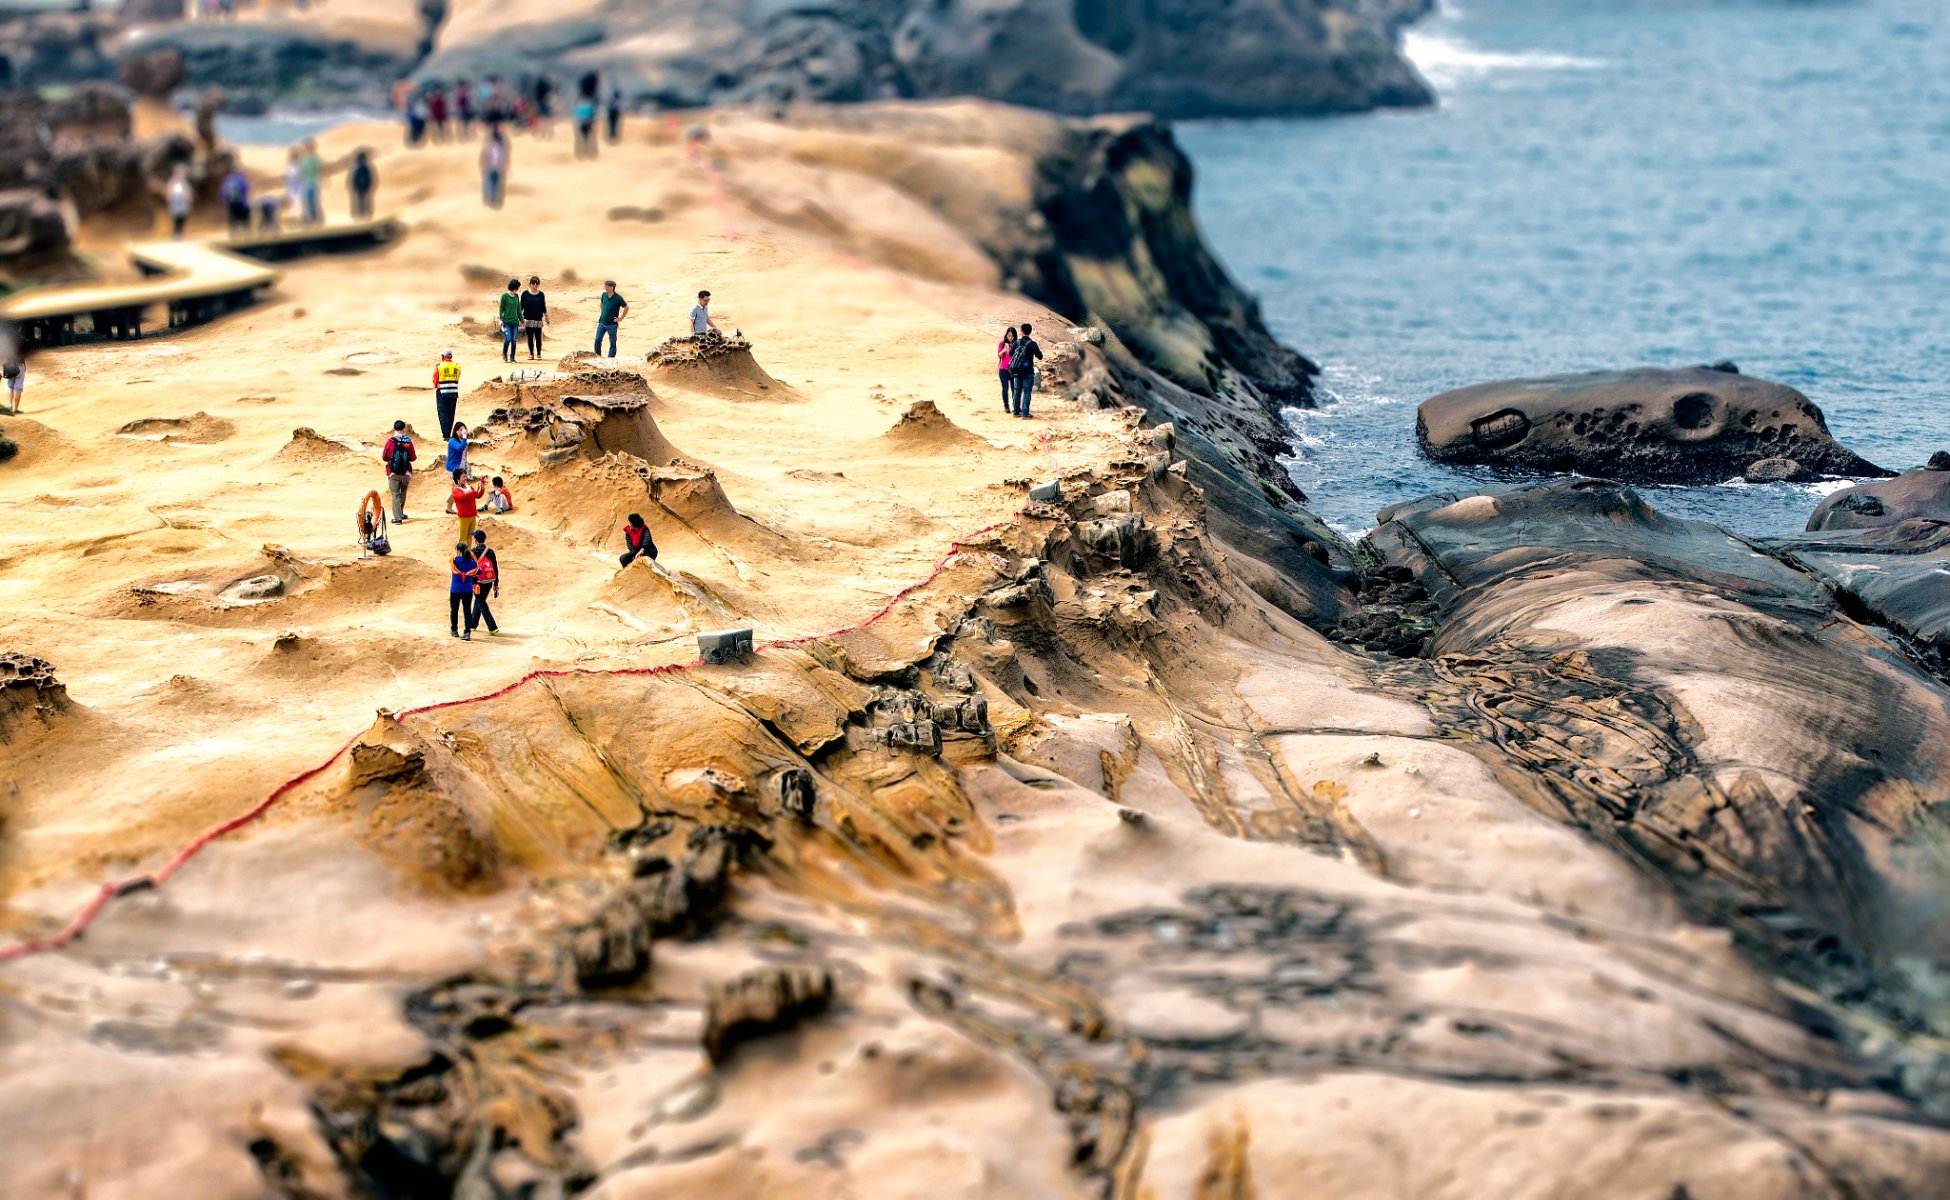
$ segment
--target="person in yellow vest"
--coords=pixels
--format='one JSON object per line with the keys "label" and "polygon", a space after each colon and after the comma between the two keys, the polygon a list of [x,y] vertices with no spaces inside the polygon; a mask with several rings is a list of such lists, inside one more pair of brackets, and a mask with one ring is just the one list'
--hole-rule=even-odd
{"label": "person in yellow vest", "polygon": [[433,375],[439,424],[443,440],[450,438],[457,413],[461,368],[453,360],[453,351],[448,349],[443,351]]}

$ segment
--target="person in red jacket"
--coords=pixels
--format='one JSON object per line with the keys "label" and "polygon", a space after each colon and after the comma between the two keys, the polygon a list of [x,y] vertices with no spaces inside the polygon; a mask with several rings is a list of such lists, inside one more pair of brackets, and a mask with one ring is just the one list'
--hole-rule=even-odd
{"label": "person in red jacket", "polygon": [[631,513],[624,529],[627,550],[619,559],[620,566],[626,567],[639,557],[654,561],[658,556],[658,551],[643,517],[639,514]]}
{"label": "person in red jacket", "polygon": [[459,541],[470,543],[475,529],[479,500],[486,493],[487,481],[482,480],[470,485],[463,470],[454,470],[452,474],[453,485],[447,510],[457,517]]}
{"label": "person in red jacket", "polygon": [[391,521],[395,524],[403,523],[407,518],[404,507],[417,452],[403,420],[395,420],[393,430],[382,451],[392,509]]}

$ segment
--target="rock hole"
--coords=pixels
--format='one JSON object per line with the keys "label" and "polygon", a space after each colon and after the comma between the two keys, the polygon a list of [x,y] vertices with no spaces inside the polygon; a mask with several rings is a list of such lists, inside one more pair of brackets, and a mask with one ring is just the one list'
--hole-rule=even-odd
{"label": "rock hole", "polygon": [[1515,445],[1526,438],[1530,430],[1530,420],[1522,413],[1513,409],[1505,409],[1474,420],[1471,426],[1473,440],[1478,447],[1489,449],[1499,449]]}
{"label": "rock hole", "polygon": [[1707,393],[1690,393],[1678,397],[1673,403],[1673,421],[1682,428],[1696,430],[1706,428],[1712,422],[1715,399]]}

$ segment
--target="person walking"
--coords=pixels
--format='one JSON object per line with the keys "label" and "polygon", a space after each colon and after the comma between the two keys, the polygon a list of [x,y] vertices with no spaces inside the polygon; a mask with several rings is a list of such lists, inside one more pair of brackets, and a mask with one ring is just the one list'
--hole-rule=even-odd
{"label": "person walking", "polygon": [[1005,413],[1013,414],[1012,363],[1018,336],[1014,325],[1005,326],[1005,332],[997,346],[998,366],[1002,403]]}
{"label": "person walking", "polygon": [[499,209],[502,205],[505,192],[506,178],[510,164],[510,146],[505,131],[499,122],[491,125],[480,156],[483,184],[483,198],[487,207]]}
{"label": "person walking", "polygon": [[1043,357],[1040,347],[1033,338],[1031,324],[1022,323],[1011,361],[1011,372],[1014,401],[1014,415],[1020,418],[1030,418],[1031,401],[1037,361]]}
{"label": "person walking", "polygon": [[171,220],[172,239],[182,240],[193,199],[193,190],[190,183],[187,166],[179,165],[173,170],[166,188],[165,198],[167,211]]}
{"label": "person walking", "polygon": [[453,95],[453,104],[459,139],[465,141],[471,137],[472,126],[476,115],[476,93],[469,81],[461,78],[455,85]]}
{"label": "person walking", "polygon": [[575,132],[574,157],[593,159],[599,156],[596,129],[599,106],[591,81],[590,90],[579,96],[572,110]]}
{"label": "person walking", "polygon": [[471,555],[477,564],[472,612],[469,617],[467,628],[470,633],[477,625],[485,623],[489,636],[498,635],[498,625],[488,603],[490,595],[499,598],[498,558],[494,550],[487,545],[487,534],[477,529],[472,535]]}
{"label": "person walking", "polygon": [[479,500],[485,493],[487,485],[484,480],[470,486],[463,470],[454,470],[451,476],[454,485],[450,494],[448,511],[457,518],[458,535],[463,542],[471,538],[476,526]]}
{"label": "person walking", "polygon": [[464,422],[456,421],[453,426],[446,446],[445,463],[445,470],[450,473],[459,472],[463,474],[467,473],[467,458],[469,446],[468,429]]}
{"label": "person walking", "polygon": [[348,185],[351,195],[351,208],[353,220],[362,222],[372,220],[374,215],[373,199],[377,183],[377,176],[368,151],[362,147],[355,152],[353,163],[348,174]]}
{"label": "person walking", "polygon": [[250,232],[251,216],[250,194],[251,188],[249,179],[240,166],[233,166],[220,185],[220,197],[225,205],[230,232],[233,237],[246,235]]}
{"label": "person walking", "polygon": [[433,141],[444,143],[448,140],[449,101],[447,91],[437,84],[428,89],[427,100],[427,110]]}
{"label": "person walking", "polygon": [[451,437],[457,411],[461,368],[453,360],[453,350],[447,349],[442,352],[441,359],[434,369],[433,378],[436,394],[437,417],[443,440]]}
{"label": "person walking", "polygon": [[24,359],[16,343],[10,343],[4,362],[0,362],[0,374],[5,380],[10,408],[10,415],[16,416],[20,413],[26,378]]}
{"label": "person walking", "polygon": [[619,557],[619,565],[625,568],[640,557],[652,562],[658,558],[658,550],[643,517],[637,513],[631,513],[628,518],[624,531],[626,542],[626,552]]}
{"label": "person walking", "polygon": [[[465,640],[471,640],[472,617],[472,605],[478,573],[478,561],[471,555],[471,540],[464,538],[455,545],[455,554],[451,561],[450,598],[450,635]],[[464,632],[462,627],[464,622],[468,625]]]}
{"label": "person walking", "polygon": [[608,141],[613,144],[620,140],[621,123],[625,101],[620,83],[612,82],[607,92],[605,100],[606,131]]}
{"label": "person walking", "polygon": [[522,309],[519,293],[520,283],[518,279],[511,278],[499,300],[498,321],[502,336],[502,361],[511,363],[515,361],[518,334],[523,324]]}
{"label": "person walking", "polygon": [[520,295],[520,311],[530,361],[541,359],[543,339],[542,327],[551,322],[545,295],[541,288],[539,277],[531,274],[528,281],[528,288]]}
{"label": "person walking", "polygon": [[303,145],[303,153],[300,159],[304,220],[307,225],[317,225],[323,223],[322,198],[322,184],[323,164],[314,139],[306,139]]}
{"label": "person walking", "polygon": [[627,317],[629,308],[627,300],[618,294],[616,281],[612,279],[604,281],[604,291],[600,298],[600,308],[593,351],[600,356],[605,335],[609,338],[608,358],[617,358],[617,331],[621,320]]}
{"label": "person walking", "polygon": [[382,451],[382,460],[386,465],[387,484],[392,508],[391,520],[393,524],[403,523],[408,519],[405,510],[405,503],[418,451],[407,431],[404,420],[395,420],[393,430]]}
{"label": "person walking", "polygon": [[708,334],[722,335],[710,313],[711,293],[707,290],[701,290],[697,296],[697,301],[690,313],[690,319],[693,336],[704,339]]}

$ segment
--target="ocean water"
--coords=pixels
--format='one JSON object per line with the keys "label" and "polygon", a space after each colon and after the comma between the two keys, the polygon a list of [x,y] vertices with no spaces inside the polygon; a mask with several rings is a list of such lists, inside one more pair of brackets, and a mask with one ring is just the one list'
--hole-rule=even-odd
{"label": "ocean water", "polygon": [[[1195,122],[1178,131],[1199,172],[1198,213],[1208,237],[1241,282],[1258,293],[1273,331],[1323,364],[1328,399],[1318,411],[1291,413],[1294,476],[1322,516],[1347,533],[1368,529],[1383,505],[1499,477],[1429,464],[1414,449],[1415,405],[1432,394],[1474,382],[1637,364],[1681,366],[1731,357],[1745,372],[1797,386],[1823,407],[1835,436],[1873,461],[1901,470],[1950,445],[1950,5],[1920,0],[1462,0],[1410,32],[1407,50],[1442,95],[1438,108],[1317,121]],[[1660,508],[1756,535],[1798,531],[1828,484],[1644,489]]]}

